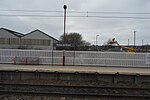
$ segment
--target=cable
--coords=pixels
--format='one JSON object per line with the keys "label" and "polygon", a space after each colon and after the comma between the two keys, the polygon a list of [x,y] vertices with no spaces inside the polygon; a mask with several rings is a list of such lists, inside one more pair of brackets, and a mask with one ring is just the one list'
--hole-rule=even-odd
{"label": "cable", "polygon": [[[89,16],[68,16],[66,17],[71,17],[84,18],[84,17],[91,18],[109,18],[122,19],[150,19],[150,17],[129,17],[115,16],[91,16],[87,15]],[[64,16],[56,15],[8,15],[0,14],[0,16],[14,17],[18,16],[25,17],[62,17]]]}
{"label": "cable", "polygon": [[10,10],[0,9],[0,11],[5,11],[18,12],[64,12],[62,11],[53,11],[41,10]]}
{"label": "cable", "polygon": [[121,19],[119,18],[132,19],[150,19],[150,17],[124,17],[120,16],[122,17],[118,16],[86,16],[89,17],[102,18],[117,18]]}
{"label": "cable", "polygon": [[14,17],[18,16],[25,17],[62,17],[64,16],[60,16],[54,15],[55,16],[49,15],[0,15],[1,16]]}
{"label": "cable", "polygon": [[[145,14],[150,14],[150,13],[139,13],[125,12],[93,12],[85,11],[87,12],[83,11],[67,11],[67,13],[89,13],[102,14],[141,14],[145,15],[143,14],[147,15]],[[14,10],[4,9],[0,9],[0,11],[5,11],[18,12],[52,12],[63,13],[63,11],[56,11],[42,10]]]}
{"label": "cable", "polygon": [[125,12],[84,12],[87,13],[94,13],[107,14],[150,14],[150,13],[137,13]]}

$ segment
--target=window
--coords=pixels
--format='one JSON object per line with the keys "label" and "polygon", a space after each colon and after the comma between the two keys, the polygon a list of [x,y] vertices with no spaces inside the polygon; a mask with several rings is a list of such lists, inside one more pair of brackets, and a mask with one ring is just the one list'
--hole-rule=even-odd
{"label": "window", "polygon": [[15,38],[0,38],[0,44],[4,44],[15,45],[33,45],[46,46],[50,46],[51,44],[51,40],[37,39],[21,39],[17,38],[19,39]]}
{"label": "window", "polygon": [[46,46],[50,46],[51,41],[50,40],[36,39],[21,39],[21,44],[24,45],[37,45]]}
{"label": "window", "polygon": [[5,44],[14,45],[18,45],[19,43],[19,39],[13,38],[0,38],[0,44]]}
{"label": "window", "polygon": [[19,45],[20,41],[19,39],[15,38],[9,38],[8,37],[7,42],[6,44],[15,45]]}

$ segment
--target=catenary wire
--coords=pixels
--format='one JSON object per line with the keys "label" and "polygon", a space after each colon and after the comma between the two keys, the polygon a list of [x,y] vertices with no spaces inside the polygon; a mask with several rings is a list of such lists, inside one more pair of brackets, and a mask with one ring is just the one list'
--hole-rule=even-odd
{"label": "catenary wire", "polygon": [[[129,17],[115,16],[66,16],[68,17],[72,17],[85,18],[85,17],[90,18],[109,18],[122,19],[122,18],[125,19],[150,19],[150,17]],[[0,14],[0,16],[13,17],[17,16],[26,17],[57,17],[55,18],[59,17],[63,17],[64,16],[54,15],[10,15]]]}
{"label": "catenary wire", "polygon": [[[150,13],[139,13],[125,12],[108,12],[100,11],[102,12],[94,11],[95,12],[89,11],[67,11],[67,13],[89,13],[102,14],[146,14],[144,15],[149,14],[150,14]],[[4,11],[17,12],[52,12],[63,13],[63,11],[53,10],[55,11],[43,10],[14,10],[4,9],[0,9],[0,11]]]}

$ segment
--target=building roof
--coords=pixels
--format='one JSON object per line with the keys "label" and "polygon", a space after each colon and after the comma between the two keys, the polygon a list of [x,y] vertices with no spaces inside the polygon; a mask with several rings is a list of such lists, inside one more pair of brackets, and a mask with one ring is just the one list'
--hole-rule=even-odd
{"label": "building roof", "polygon": [[38,31],[39,32],[49,37],[50,38],[51,38],[59,42],[60,41],[51,36],[38,29],[37,29],[33,31],[31,31],[31,32],[24,35],[25,36],[26,36],[33,33],[34,32]]}
{"label": "building roof", "polygon": [[45,33],[38,29],[35,30],[30,32],[31,33],[24,34],[14,31],[4,28],[0,28],[0,30],[4,30],[20,38],[28,35],[33,33],[34,32],[38,31],[39,32],[50,38],[52,38],[54,40],[58,41],[58,42],[60,41],[51,36]]}
{"label": "building roof", "polygon": [[14,31],[4,28],[0,28],[0,31],[2,29],[18,37],[20,37],[24,36],[24,34]]}

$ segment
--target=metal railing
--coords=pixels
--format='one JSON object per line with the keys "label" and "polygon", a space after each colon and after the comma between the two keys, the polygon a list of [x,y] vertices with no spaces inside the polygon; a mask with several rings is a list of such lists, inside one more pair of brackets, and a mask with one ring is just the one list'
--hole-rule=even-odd
{"label": "metal railing", "polygon": [[[65,65],[71,65],[78,66],[76,65],[83,66],[115,66],[132,67],[150,67],[150,53],[136,53],[118,52],[103,52],[85,51],[65,51]],[[63,63],[63,51],[51,50],[30,50],[12,49],[0,49],[0,63],[14,63],[14,58],[17,57],[38,57],[39,59],[39,64],[45,64],[58,65],[62,65]]]}

